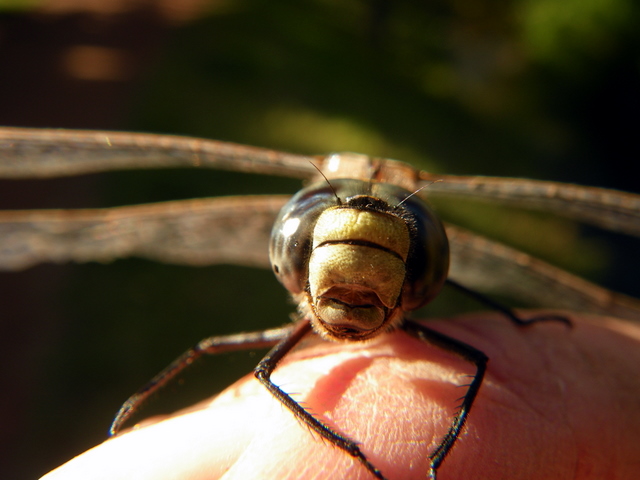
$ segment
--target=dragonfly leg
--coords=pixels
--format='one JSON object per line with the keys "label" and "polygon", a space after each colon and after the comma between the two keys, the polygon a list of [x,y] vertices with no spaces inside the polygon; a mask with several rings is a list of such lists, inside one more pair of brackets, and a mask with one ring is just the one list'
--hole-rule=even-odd
{"label": "dragonfly leg", "polygon": [[428,479],[436,480],[437,470],[457,440],[463,427],[483,380],[486,369],[488,358],[485,353],[463,342],[428,328],[418,323],[407,319],[402,327],[404,331],[421,340],[435,345],[443,349],[454,353],[463,359],[472,363],[476,366],[476,372],[471,381],[454,418],[448,431],[436,449],[430,456],[430,470]]}
{"label": "dragonfly leg", "polygon": [[254,371],[256,377],[269,391],[273,396],[285,406],[302,422],[319,435],[361,462],[378,480],[386,480],[380,470],[369,461],[354,441],[345,436],[339,434],[321,422],[308,412],[289,395],[271,381],[271,375],[279,362],[306,334],[312,331],[310,322],[306,319],[300,321],[290,335],[279,342],[258,364]]}
{"label": "dragonfly leg", "polygon": [[134,394],[125,401],[116,415],[109,430],[110,437],[117,434],[126,422],[150,397],[169,383],[179,374],[190,366],[198,359],[204,355],[209,355],[240,350],[264,348],[272,346],[285,337],[293,330],[294,325],[288,325],[284,327],[255,332],[251,332],[222,336],[215,336],[204,339],[195,346],[185,352]]}
{"label": "dragonfly leg", "polygon": [[483,304],[502,313],[514,323],[523,326],[542,321],[558,321],[564,323],[571,328],[572,324],[571,321],[566,317],[561,315],[547,314],[533,317],[526,319],[521,318],[511,309],[474,290],[468,288],[450,279],[446,279],[446,283]]}

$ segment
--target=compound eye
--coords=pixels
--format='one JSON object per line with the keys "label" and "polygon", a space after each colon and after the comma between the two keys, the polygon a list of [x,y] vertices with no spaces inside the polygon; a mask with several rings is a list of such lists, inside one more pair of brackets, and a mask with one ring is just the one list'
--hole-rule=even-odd
{"label": "compound eye", "polygon": [[443,224],[432,209],[420,198],[414,195],[403,202],[401,206],[407,216],[412,219],[413,231],[412,245],[407,264],[407,275],[402,298],[403,307],[405,311],[411,311],[422,307],[438,295],[448,275],[450,256],[449,244]]}
{"label": "compound eye", "polygon": [[292,294],[299,294],[305,289],[307,281],[307,269],[311,246],[311,241],[314,227],[317,219],[324,210],[335,205],[337,201],[332,189],[325,181],[311,186],[302,190],[292,197],[288,203],[281,210],[272,229],[269,252],[272,268],[278,279]]}

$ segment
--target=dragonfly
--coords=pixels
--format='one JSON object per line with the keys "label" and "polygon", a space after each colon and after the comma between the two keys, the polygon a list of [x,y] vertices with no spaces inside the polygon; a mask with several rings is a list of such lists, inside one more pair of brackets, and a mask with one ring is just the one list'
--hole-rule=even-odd
{"label": "dragonfly", "polygon": [[[375,190],[371,185],[388,185],[402,192],[394,200],[396,207],[423,196],[466,197],[550,212],[613,231],[637,236],[640,232],[640,196],[624,192],[543,181],[430,174],[401,162],[353,154],[318,156],[299,155],[211,140],[149,134],[7,128],[0,129],[0,176],[7,178],[44,178],[100,172],[109,170],[180,167],[224,169],[297,178],[315,184],[296,196],[304,199],[321,189],[335,202],[363,208],[358,202],[376,203],[369,195],[355,194],[342,186],[343,179],[355,179],[363,184],[362,191]],[[200,199],[93,210],[45,210],[0,212],[0,269],[17,270],[43,262],[106,261],[129,256],[138,256],[166,262],[194,265],[226,263],[269,267],[268,247],[271,229],[280,212],[292,211],[287,196]],[[452,263],[446,281],[499,309],[517,323],[540,320],[565,320],[557,315],[524,320],[478,293],[490,289],[550,308],[595,312],[633,320],[640,320],[640,300],[607,290],[523,253],[451,225],[446,225],[446,239]],[[281,358],[313,329],[322,336],[357,337],[354,333],[366,330],[358,320],[352,329],[323,330],[308,319],[317,306],[311,300],[300,321],[288,326],[250,334],[206,339],[179,358],[124,404],[111,428],[114,434],[150,395],[161,388],[200,355],[241,348],[275,346],[256,369],[256,374],[269,391],[314,431],[361,462],[375,478],[385,479],[383,473],[366,458],[355,441],[340,435],[308,413],[269,378]],[[420,326],[404,319],[402,309],[396,317],[398,327],[421,339],[450,350],[476,365],[476,374],[444,439],[430,458],[430,478],[436,478],[437,470],[456,442],[479,389],[486,366],[486,356],[473,347]],[[271,239],[275,273],[282,275],[282,253],[275,253]],[[370,297],[357,295],[358,302],[371,305]],[[397,296],[383,305],[382,310],[398,303]],[[277,223],[273,230],[280,233],[288,227]],[[437,288],[448,272],[443,266]],[[286,275],[281,280],[289,289],[291,281]],[[374,215],[388,213],[382,206]],[[340,297],[339,307],[348,302]]]}

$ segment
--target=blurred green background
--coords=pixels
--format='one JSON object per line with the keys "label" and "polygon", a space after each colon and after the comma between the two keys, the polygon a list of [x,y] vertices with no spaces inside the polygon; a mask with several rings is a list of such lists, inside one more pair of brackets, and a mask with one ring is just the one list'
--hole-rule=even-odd
{"label": "blurred green background", "polygon": [[[186,134],[311,154],[348,150],[403,160],[435,172],[530,177],[638,191],[638,112],[640,108],[639,5],[632,0],[516,0],[366,1],[312,0],[142,1],[136,2],[0,1],[0,125],[93,128]],[[124,399],[184,350],[205,336],[275,326],[286,322],[293,307],[270,272],[229,266],[190,268],[126,258],[107,265],[44,265],[15,273],[0,273],[1,382],[0,411],[0,478],[35,478],[104,439],[112,417]],[[104,174],[42,182],[0,181],[0,208],[61,208],[110,206],[206,196],[296,192],[298,182],[222,172],[165,170]],[[447,218],[464,223],[615,289],[639,296],[637,242],[555,219],[451,202],[437,206]],[[154,403],[163,412],[216,392],[258,363],[259,355],[247,352],[212,360]],[[444,297],[427,310],[429,315],[455,313]]]}

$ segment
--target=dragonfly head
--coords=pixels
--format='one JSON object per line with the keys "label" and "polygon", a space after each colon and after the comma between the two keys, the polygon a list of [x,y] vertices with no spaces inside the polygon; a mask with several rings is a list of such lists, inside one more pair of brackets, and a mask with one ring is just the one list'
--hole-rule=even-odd
{"label": "dragonfly head", "polygon": [[422,200],[397,186],[357,180],[340,179],[331,181],[332,190],[324,183],[313,185],[299,192],[283,209],[273,229],[270,250],[273,269],[279,279],[294,295],[299,302],[299,310],[310,319],[316,332],[330,340],[364,340],[397,327],[402,320],[405,312],[422,306],[438,293],[447,275],[449,258],[448,244],[443,226]]}

